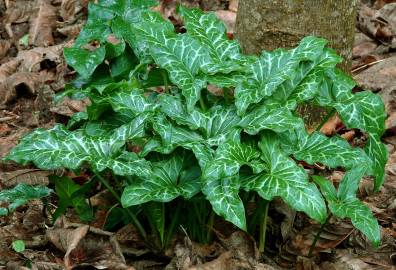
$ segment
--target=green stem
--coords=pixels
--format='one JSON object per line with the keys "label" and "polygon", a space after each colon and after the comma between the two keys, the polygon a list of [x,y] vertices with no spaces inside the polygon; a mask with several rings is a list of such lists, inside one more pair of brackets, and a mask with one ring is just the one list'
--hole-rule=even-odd
{"label": "green stem", "polygon": [[331,217],[331,215],[329,215],[326,220],[321,226],[319,230],[315,236],[315,237],[311,245],[309,250],[308,257],[312,257],[312,254],[316,245],[317,242],[320,237],[320,236],[323,231],[325,227],[329,221]]}
{"label": "green stem", "polygon": [[163,249],[167,247],[169,244],[174,233],[176,222],[180,221],[179,220],[179,216],[181,208],[181,204],[180,201],[177,205],[177,207],[175,213],[173,217],[167,233],[165,240],[163,244]]}
{"label": "green stem", "polygon": [[323,126],[327,123],[330,118],[334,116],[337,111],[334,109],[332,109],[326,116],[320,124],[316,129],[316,131],[320,131]]}
{"label": "green stem", "polygon": [[268,212],[270,201],[262,199],[262,203],[264,206],[263,220],[262,221],[260,224],[260,235],[259,248],[259,252],[262,253],[264,252],[266,239],[266,234],[267,222]]}
{"label": "green stem", "polygon": [[164,84],[164,89],[165,93],[169,93],[169,86],[166,72],[165,70],[161,70],[161,74],[163,78]]}
{"label": "green stem", "polygon": [[[136,216],[127,208],[125,208],[125,209],[127,213],[130,217],[141,235],[144,239],[147,239],[147,234],[140,222],[138,220]],[[98,172],[94,171],[93,171],[95,175],[100,181],[110,192],[116,199],[121,205],[122,205],[120,196],[119,196],[107,181],[107,180],[102,177]]]}
{"label": "green stem", "polygon": [[230,104],[230,100],[229,95],[230,89],[228,88],[224,88],[223,92],[224,90],[224,96],[226,104]]}
{"label": "green stem", "polygon": [[129,74],[129,78],[131,79],[139,69],[143,66],[147,64],[148,63],[143,62],[141,63],[139,63]]}
{"label": "green stem", "polygon": [[202,96],[202,94],[201,94],[199,102],[200,102],[201,109],[205,112],[207,111],[207,109],[206,105]]}
{"label": "green stem", "polygon": [[212,239],[213,228],[215,217],[215,212],[212,210],[210,215],[207,227],[208,227],[207,236],[207,243],[211,243],[210,242]]}

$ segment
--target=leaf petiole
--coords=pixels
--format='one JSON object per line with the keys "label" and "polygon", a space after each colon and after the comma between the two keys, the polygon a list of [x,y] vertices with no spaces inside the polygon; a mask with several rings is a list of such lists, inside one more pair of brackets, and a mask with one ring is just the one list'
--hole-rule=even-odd
{"label": "leaf petiole", "polygon": [[[120,196],[118,195],[105,178],[102,177],[97,171],[93,170],[92,170],[95,175],[99,180],[110,192],[116,199],[120,204],[122,204]],[[141,235],[144,239],[147,239],[147,234],[140,222],[138,220],[136,216],[127,208],[125,208],[127,213],[130,217]]]}

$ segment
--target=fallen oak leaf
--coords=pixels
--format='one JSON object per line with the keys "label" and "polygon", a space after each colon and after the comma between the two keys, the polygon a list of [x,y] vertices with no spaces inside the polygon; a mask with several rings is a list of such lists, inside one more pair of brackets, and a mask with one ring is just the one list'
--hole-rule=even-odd
{"label": "fallen oak leaf", "polygon": [[22,60],[14,58],[14,59],[11,60],[5,63],[0,66],[0,84],[3,82],[12,74],[17,70]]}
{"label": "fallen oak leaf", "polygon": [[39,10],[36,18],[31,20],[31,25],[29,33],[29,44],[40,46],[48,46],[54,44],[54,40],[52,35],[52,31],[55,25],[56,19],[56,11],[54,7],[46,0],[39,0]]}
{"label": "fallen oak leaf", "polygon": [[14,35],[11,26],[13,24],[21,23],[29,21],[29,20],[36,9],[36,1],[30,1],[20,0],[15,2],[11,2],[12,4],[7,5],[7,9],[4,18],[3,22],[8,35],[13,39]]}
{"label": "fallen oak leaf", "polygon": [[34,73],[25,72],[21,72],[13,74],[0,84],[0,99],[2,104],[6,104],[12,101],[16,98],[19,90],[24,93],[20,94],[34,95],[36,92],[36,88],[40,80],[39,76]]}
{"label": "fallen oak leaf", "polygon": [[0,40],[0,59],[4,57],[7,53],[11,46],[11,42],[7,40]]}

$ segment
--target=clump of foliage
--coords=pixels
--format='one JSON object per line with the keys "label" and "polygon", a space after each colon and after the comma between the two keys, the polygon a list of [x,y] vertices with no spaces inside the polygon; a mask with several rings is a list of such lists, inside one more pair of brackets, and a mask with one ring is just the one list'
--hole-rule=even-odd
{"label": "clump of foliage", "polygon": [[5,189],[0,191],[0,203],[4,206],[6,206],[2,204],[7,204],[7,207],[0,207],[0,216],[5,216],[14,211],[19,207],[27,203],[31,200],[40,199],[50,195],[51,191],[49,188],[42,186],[33,186],[21,183],[11,189]]}
{"label": "clump of foliage", "polygon": [[[66,61],[78,72],[78,79],[62,94],[77,98],[89,98],[92,103],[85,112],[74,114],[67,127],[58,124],[50,130],[38,129],[24,138],[6,158],[22,164],[32,162],[41,169],[67,168],[73,170],[88,168],[102,180],[105,173],[112,172],[124,190],[120,199],[124,207],[155,203],[147,208],[149,218],[164,239],[164,208],[162,203],[174,201],[178,197],[191,201],[202,193],[210,203],[215,213],[243,230],[248,229],[243,200],[239,197],[242,191],[253,193],[268,201],[279,196],[294,209],[305,212],[310,218],[322,223],[328,218],[326,200],[331,213],[342,218],[346,217],[376,245],[380,240],[379,226],[368,207],[356,198],[356,190],[362,176],[374,176],[376,191],[383,185],[387,151],[380,138],[384,131],[385,111],[380,97],[370,91],[351,93],[356,83],[335,66],[343,60],[333,51],[326,47],[326,40],[314,37],[305,37],[295,49],[287,50],[263,51],[260,56],[249,56],[242,54],[238,42],[227,38],[224,25],[214,14],[180,7],[178,11],[184,21],[186,33],[178,34],[171,23],[148,7],[156,5],[155,1],[137,0],[99,0],[97,4],[90,3],[88,22],[71,48],[64,49]],[[346,126],[366,132],[368,140],[364,148],[353,147],[339,136],[328,137],[318,132],[308,133],[302,120],[296,113],[297,104],[315,104],[331,111],[336,110]],[[310,176],[299,164],[299,160],[311,164],[320,163],[330,168],[343,168],[347,171],[337,191],[327,179]],[[216,92],[207,90],[210,84],[222,89]]]}

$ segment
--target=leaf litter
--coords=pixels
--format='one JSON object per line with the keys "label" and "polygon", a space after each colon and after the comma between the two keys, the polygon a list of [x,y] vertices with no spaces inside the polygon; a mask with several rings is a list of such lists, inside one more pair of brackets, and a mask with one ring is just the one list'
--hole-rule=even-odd
{"label": "leaf litter", "polygon": [[[198,248],[187,236],[174,245],[173,251],[168,252],[173,260],[160,262],[156,259],[139,266],[139,257],[150,253],[133,230],[128,232],[132,240],[120,238],[121,233],[115,234],[81,224],[67,222],[68,218],[78,220],[74,213],[66,213],[68,217],[62,217],[63,224],[56,224],[48,230],[45,224],[51,224],[50,216],[40,201],[34,201],[27,207],[18,208],[10,217],[0,219],[0,236],[5,242],[0,244],[0,264],[15,267],[21,266],[24,260],[30,260],[37,269],[60,269],[64,266],[71,268],[77,265],[90,265],[98,268],[135,269],[130,265],[137,265],[136,269],[161,269],[168,263],[167,269],[235,269],[280,269],[279,264],[287,268],[293,265],[298,269],[391,269],[395,259],[396,213],[396,141],[395,137],[396,99],[396,87],[392,78],[396,76],[396,64],[393,51],[396,47],[396,1],[389,0],[361,1],[354,51],[354,75],[360,86],[379,92],[385,102],[388,115],[386,141],[390,155],[387,167],[387,181],[378,194],[370,192],[371,188],[361,183],[360,193],[379,220],[382,227],[383,245],[377,250],[370,250],[364,237],[348,223],[335,219],[327,225],[315,249],[316,259],[306,257],[313,239],[320,226],[314,223],[310,225],[304,215],[298,214],[294,216],[285,204],[274,208],[271,218],[267,255],[262,258],[258,257],[254,241],[237,231],[226,236],[217,235],[214,244]],[[83,112],[87,104],[68,102],[56,106],[52,100],[53,95],[62,90],[66,81],[75,75],[68,69],[62,55],[63,48],[70,47],[85,22],[88,1],[84,0],[6,0],[0,2],[0,65],[0,119],[5,119],[0,124],[0,156],[4,156],[19,139],[34,127],[51,127],[56,119],[69,116],[75,112]],[[2,187],[13,187],[21,183],[48,183],[46,172],[7,164],[0,164]],[[197,1],[187,0],[184,4],[216,11],[217,16],[226,22],[228,35],[232,38],[238,1]],[[344,136],[348,135],[351,141],[359,139],[362,135],[346,129],[335,116],[323,127],[322,132],[328,135],[337,134]],[[175,11],[177,1],[161,1],[160,9],[164,17],[170,18],[176,25],[182,23]],[[23,260],[10,249],[10,242],[16,238],[24,239],[27,249],[23,254]],[[39,250],[56,247],[57,251],[53,254],[43,253]],[[132,264],[125,261],[124,255],[135,256]],[[97,252],[99,247],[112,252],[102,254]],[[122,244],[132,242],[136,248],[132,249]],[[24,45],[22,40],[27,35],[28,43]],[[278,224],[284,221],[282,231]],[[264,259],[266,265],[257,262]],[[277,249],[282,251],[276,257]],[[107,217],[96,217],[102,220]]]}

